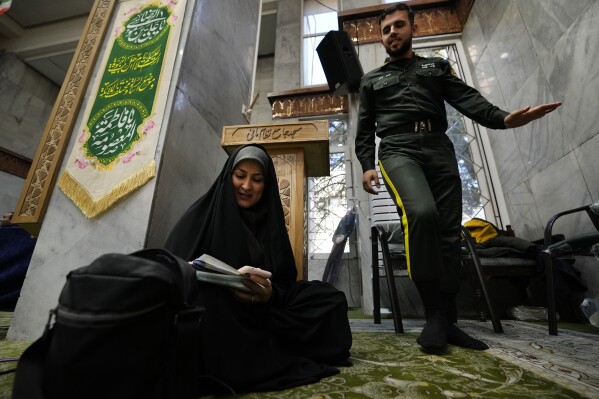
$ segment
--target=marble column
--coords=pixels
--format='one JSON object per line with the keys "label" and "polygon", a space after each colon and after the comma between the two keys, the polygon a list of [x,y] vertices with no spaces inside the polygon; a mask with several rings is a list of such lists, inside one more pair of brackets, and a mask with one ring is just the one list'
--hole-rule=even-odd
{"label": "marble column", "polygon": [[[69,271],[88,264],[100,255],[107,253],[128,253],[147,247],[158,247],[162,245],[168,233],[185,209],[207,189],[218,173],[227,157],[219,143],[222,126],[248,123],[242,113],[242,105],[249,105],[256,55],[260,0],[231,0],[225,1],[189,0],[183,23],[183,29],[163,123],[156,154],[157,176],[139,189],[98,217],[87,219],[81,212],[58,188],[54,189],[8,335],[8,339],[33,340],[41,335],[50,309],[56,306],[58,297]],[[66,152],[70,153],[76,138],[74,134]]]}

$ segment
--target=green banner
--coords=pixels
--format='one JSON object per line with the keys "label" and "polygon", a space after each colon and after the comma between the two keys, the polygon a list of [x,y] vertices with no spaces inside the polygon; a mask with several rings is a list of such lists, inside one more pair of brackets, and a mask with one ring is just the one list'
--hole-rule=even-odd
{"label": "green banner", "polygon": [[148,5],[137,12],[125,21],[123,30],[114,42],[86,125],[89,135],[83,146],[86,158],[97,160],[98,166],[108,167],[123,154],[127,153],[142,137],[139,128],[152,113],[171,27],[167,21],[171,14],[166,6]]}

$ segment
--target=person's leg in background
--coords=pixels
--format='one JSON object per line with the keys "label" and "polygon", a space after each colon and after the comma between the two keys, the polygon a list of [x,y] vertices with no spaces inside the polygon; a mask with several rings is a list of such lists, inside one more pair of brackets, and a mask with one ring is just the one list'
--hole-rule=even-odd
{"label": "person's leg in background", "polygon": [[424,151],[426,158],[425,171],[439,217],[439,234],[442,257],[441,293],[445,307],[445,313],[448,322],[447,333],[447,342],[457,346],[480,350],[488,349],[488,345],[468,335],[456,326],[457,320],[457,311],[456,298],[459,287],[459,263],[462,210],[462,195],[461,182],[453,145],[447,135],[438,136],[430,137],[428,145],[424,146]]}

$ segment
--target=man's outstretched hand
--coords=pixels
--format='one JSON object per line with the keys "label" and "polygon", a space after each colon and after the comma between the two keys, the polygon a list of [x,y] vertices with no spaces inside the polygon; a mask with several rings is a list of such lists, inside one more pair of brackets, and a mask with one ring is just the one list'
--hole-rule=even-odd
{"label": "man's outstretched hand", "polygon": [[526,125],[532,121],[540,118],[553,111],[561,105],[561,102],[555,102],[553,103],[543,104],[532,108],[529,106],[512,112],[504,118],[504,123],[507,128],[514,128]]}
{"label": "man's outstretched hand", "polygon": [[372,186],[372,181],[377,188],[380,188],[380,184],[379,180],[378,175],[375,169],[370,169],[372,170],[368,170],[363,173],[363,179],[362,183],[363,185],[363,189],[367,192],[371,194],[378,195],[378,193]]}

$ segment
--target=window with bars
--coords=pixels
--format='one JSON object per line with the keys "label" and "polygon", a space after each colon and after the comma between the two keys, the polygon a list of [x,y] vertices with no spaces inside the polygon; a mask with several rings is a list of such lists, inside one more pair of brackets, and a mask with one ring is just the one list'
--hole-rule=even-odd
{"label": "window with bars", "polygon": [[[347,161],[350,157],[347,144],[347,121],[338,119],[329,119],[330,167],[330,176],[312,177],[308,178],[308,251],[310,255],[317,254],[329,254],[333,245],[333,235],[339,223],[348,210],[347,191],[347,176],[349,172],[346,168]],[[345,252],[349,252],[349,245],[345,247]]]}
{"label": "window with bars", "polygon": [[[462,223],[474,217],[485,218],[494,214],[493,210],[494,206],[492,199],[493,194],[490,179],[484,164],[484,151],[480,139],[480,133],[476,125],[448,104],[445,102],[448,122],[447,134],[454,144],[462,185],[463,206]],[[457,49],[455,45],[443,45],[430,47],[414,48],[416,54],[425,57],[440,57],[449,61],[457,76],[464,80],[464,73]]]}
{"label": "window with bars", "polygon": [[[329,254],[333,244],[332,237],[339,222],[348,211],[348,204],[346,192],[349,185],[348,180],[349,171],[345,168],[352,156],[347,145],[347,121],[339,119],[331,119],[329,123],[331,176],[308,178],[308,254]],[[477,125],[468,119],[448,104],[446,104],[448,123],[447,133],[454,145],[462,182],[463,198],[463,222],[475,217],[491,220],[496,216],[492,184],[486,166],[486,160]],[[415,52],[420,56],[445,58],[450,62],[458,77],[463,79],[464,73],[456,46],[452,44],[448,45],[415,48]],[[382,190],[379,200],[389,195]],[[349,252],[349,245],[344,250]]]}

